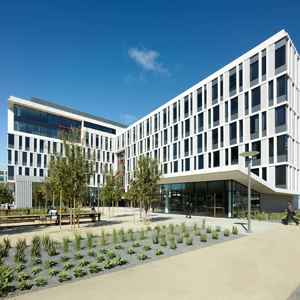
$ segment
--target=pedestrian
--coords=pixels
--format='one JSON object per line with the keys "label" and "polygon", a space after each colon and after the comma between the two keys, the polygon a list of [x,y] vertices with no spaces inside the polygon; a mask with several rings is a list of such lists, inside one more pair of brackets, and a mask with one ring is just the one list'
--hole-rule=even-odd
{"label": "pedestrian", "polygon": [[191,218],[190,209],[190,204],[191,203],[187,202],[186,207],[187,214],[186,215],[186,219],[188,216],[189,214],[189,218]]}
{"label": "pedestrian", "polygon": [[298,227],[299,223],[294,217],[294,213],[295,215],[293,208],[293,207],[290,201],[287,201],[287,209],[284,210],[287,211],[287,216],[285,221],[285,225],[288,225],[289,221],[289,217],[290,218],[295,222]]}

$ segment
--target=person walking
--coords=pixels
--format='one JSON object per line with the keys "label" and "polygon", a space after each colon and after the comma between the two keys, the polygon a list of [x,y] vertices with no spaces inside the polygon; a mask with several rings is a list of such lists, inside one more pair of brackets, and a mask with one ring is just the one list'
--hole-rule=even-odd
{"label": "person walking", "polygon": [[287,216],[285,221],[285,225],[288,225],[289,221],[289,217],[290,218],[295,222],[298,227],[299,223],[294,217],[294,212],[293,207],[290,201],[287,201],[288,206],[286,207],[288,208],[284,210],[287,211]]}
{"label": "person walking", "polygon": [[191,218],[190,209],[190,204],[191,203],[187,202],[186,207],[187,214],[186,217],[187,218],[189,214],[189,218]]}

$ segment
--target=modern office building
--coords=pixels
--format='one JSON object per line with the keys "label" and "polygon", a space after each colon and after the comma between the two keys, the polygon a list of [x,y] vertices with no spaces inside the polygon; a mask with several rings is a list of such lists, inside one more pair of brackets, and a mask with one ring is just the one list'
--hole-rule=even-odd
{"label": "modern office building", "polygon": [[6,185],[7,181],[7,167],[0,167],[0,186]]}
{"label": "modern office building", "polygon": [[[300,63],[299,56],[288,34],[283,30],[272,37],[138,121],[129,127],[78,112],[36,99],[28,101],[12,97],[8,100],[8,181],[15,185],[17,200],[24,182],[38,180],[45,175],[47,155],[44,144],[53,147],[55,143],[59,144],[58,133],[61,127],[70,127],[65,120],[72,120],[80,130],[88,129],[91,147],[102,149],[98,163],[110,163],[123,172],[122,177],[123,187],[128,188],[128,177],[141,154],[158,158],[164,174],[160,188],[161,194],[160,201],[154,205],[154,211],[169,213],[183,213],[187,200],[192,204],[192,214],[201,215],[233,217],[244,212],[247,199],[247,172],[245,159],[238,154],[247,151],[260,151],[252,160],[252,206],[253,210],[278,211],[285,209],[287,199],[291,201],[297,209],[300,205],[299,175],[300,161],[299,153],[300,77]],[[94,189],[101,180],[100,174],[89,183]],[[40,129],[35,129],[35,112],[39,115]],[[96,130],[96,126],[108,128],[107,131]],[[100,135],[103,141],[100,145]]]}

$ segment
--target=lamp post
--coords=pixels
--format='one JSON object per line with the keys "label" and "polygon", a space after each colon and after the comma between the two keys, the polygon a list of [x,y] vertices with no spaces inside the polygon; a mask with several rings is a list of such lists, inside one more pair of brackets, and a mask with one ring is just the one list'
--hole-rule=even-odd
{"label": "lamp post", "polygon": [[252,233],[251,228],[251,168],[250,168],[252,156],[258,155],[260,153],[257,151],[247,151],[249,152],[244,152],[239,154],[240,156],[245,157],[247,162],[248,162],[248,230],[245,232],[249,233]]}

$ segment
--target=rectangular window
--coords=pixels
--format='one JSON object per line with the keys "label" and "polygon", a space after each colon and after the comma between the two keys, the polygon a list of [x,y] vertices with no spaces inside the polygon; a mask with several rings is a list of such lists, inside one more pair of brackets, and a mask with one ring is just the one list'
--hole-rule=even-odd
{"label": "rectangular window", "polygon": [[167,129],[165,129],[164,132],[164,144],[165,146],[168,142],[168,136]]}
{"label": "rectangular window", "polygon": [[231,150],[231,165],[239,164],[238,163],[238,146],[234,147],[232,147]]}
{"label": "rectangular window", "polygon": [[223,75],[221,75],[220,78],[220,99],[222,102],[223,98]]}
{"label": "rectangular window", "polygon": [[225,102],[225,122],[228,122],[228,102],[229,101]]}
{"label": "rectangular window", "polygon": [[22,152],[22,160],[23,164],[21,165],[26,166],[27,166],[27,152]]}
{"label": "rectangular window", "polygon": [[34,152],[37,152],[37,139],[34,139]]}
{"label": "rectangular window", "polygon": [[236,122],[232,123],[230,125],[230,143],[231,145],[237,143],[237,129]]}
{"label": "rectangular window", "polygon": [[213,151],[213,166],[215,167],[219,167],[220,165],[220,153],[219,151],[215,151],[214,153]]}
{"label": "rectangular window", "polygon": [[239,123],[239,134],[240,142],[243,142],[243,120],[240,120]]}
{"label": "rectangular window", "polygon": [[22,150],[22,136],[19,136],[19,150]]}
{"label": "rectangular window", "polygon": [[190,155],[193,155],[193,139],[191,136],[190,141],[190,153],[191,151]]}
{"label": "rectangular window", "polygon": [[217,107],[216,105],[213,109],[213,122],[214,122],[213,126],[218,126],[219,124],[219,104]]}
{"label": "rectangular window", "polygon": [[211,109],[208,109],[208,128],[211,128]]}
{"label": "rectangular window", "polygon": [[8,180],[14,180],[14,167],[12,166],[8,166]]}
{"label": "rectangular window", "polygon": [[273,138],[269,138],[269,162],[270,164],[274,162],[274,143]]}
{"label": "rectangular window", "polygon": [[278,132],[286,131],[286,106],[284,105],[281,106],[276,108],[275,111],[275,133],[280,133]]}
{"label": "rectangular window", "polygon": [[15,165],[18,165],[18,151],[15,151]]}
{"label": "rectangular window", "polygon": [[286,75],[280,76],[282,77],[277,78],[277,104],[287,100],[287,79]]}
{"label": "rectangular window", "polygon": [[12,134],[8,134],[8,148],[9,148],[13,149],[14,147],[14,135]]}
{"label": "rectangular window", "polygon": [[188,137],[190,134],[190,119],[186,119],[188,120],[185,120],[185,137]]}
{"label": "rectangular window", "polygon": [[40,169],[41,165],[41,154],[37,154],[37,167],[39,167]]}
{"label": "rectangular window", "polygon": [[285,165],[275,166],[275,183],[276,187],[281,188],[286,188],[286,174],[287,166]]}
{"label": "rectangular window", "polygon": [[261,65],[262,77],[262,81],[266,80],[266,50],[265,48],[262,52]]}
{"label": "rectangular window", "polygon": [[228,166],[229,162],[228,153],[228,149],[225,149],[225,166]]}
{"label": "rectangular window", "polygon": [[256,84],[258,83],[258,74],[259,76],[258,67],[259,69],[258,60],[258,54],[256,54],[256,55],[250,58],[250,85],[251,87]]}
{"label": "rectangular window", "polygon": [[262,169],[262,178],[263,180],[267,181],[267,168],[265,167],[263,168]]}
{"label": "rectangular window", "polygon": [[197,137],[197,149],[198,153],[201,153],[203,151],[202,147],[203,149],[202,134],[199,134]]}
{"label": "rectangular window", "polygon": [[243,66],[241,63],[239,66],[239,92],[242,92],[243,88]]}
{"label": "rectangular window", "polygon": [[257,151],[260,153],[252,157],[252,166],[255,166],[260,165],[261,153],[261,142],[259,141],[255,142],[253,142],[252,145],[252,151]]}
{"label": "rectangular window", "polygon": [[39,176],[41,177],[45,176],[44,175],[43,169],[40,169],[39,172]]}
{"label": "rectangular window", "polygon": [[38,169],[34,168],[34,176],[37,176],[37,170]]}
{"label": "rectangular window", "polygon": [[204,151],[207,151],[207,134],[205,131],[204,136]]}
{"label": "rectangular window", "polygon": [[40,140],[40,153],[44,153],[44,141],[42,140]]}
{"label": "rectangular window", "polygon": [[197,110],[198,112],[202,110],[202,88],[201,88],[197,90]]}
{"label": "rectangular window", "polygon": [[229,88],[230,96],[232,96],[236,94],[236,67],[232,69],[229,72]]}
{"label": "rectangular window", "polygon": [[47,155],[44,155],[44,168],[47,168]]}
{"label": "rectangular window", "polygon": [[29,168],[25,168],[25,176],[29,176]]}
{"label": "rectangular window", "polygon": [[270,81],[268,86],[269,98],[268,97],[269,101],[269,106],[272,106],[273,105],[274,93],[274,88],[273,81],[274,80]]}
{"label": "rectangular window", "polygon": [[262,135],[263,137],[266,136],[267,123],[267,119],[266,112],[263,112],[262,115]]}
{"label": "rectangular window", "polygon": [[[157,132],[158,124],[157,114],[155,114],[154,119],[154,131]],[[133,132],[134,136],[133,139],[134,137],[134,143],[135,141],[135,127]],[[177,119],[177,116],[176,117]]]}
{"label": "rectangular window", "polygon": [[207,103],[207,89],[205,84],[204,89],[204,109],[206,109]]}
{"label": "rectangular window", "polygon": [[203,155],[199,155],[198,158],[198,169],[203,169],[204,168]]}
{"label": "rectangular window", "polygon": [[177,141],[178,139],[178,124],[174,125],[174,141]]}
{"label": "rectangular window", "polygon": [[28,151],[30,150],[30,138],[29,137],[25,137],[25,150]]}
{"label": "rectangular window", "polygon": [[[258,114],[253,116],[250,119],[250,131],[251,137],[252,139],[260,137],[259,136],[259,116]],[[251,135],[255,134],[255,136],[253,136]]]}
{"label": "rectangular window", "polygon": [[22,175],[22,167],[19,167],[19,175]]}
{"label": "rectangular window", "polygon": [[218,147],[218,129],[216,129],[212,131],[212,145],[213,149],[217,149]]}
{"label": "rectangular window", "polygon": [[12,151],[10,150],[8,150],[8,157],[7,161],[8,159],[8,164],[12,164]]}
{"label": "rectangular window", "polygon": [[185,171],[190,171],[190,158],[186,158],[188,159],[185,159]]}
{"label": "rectangular window", "polygon": [[187,95],[184,99],[184,112],[185,118],[189,116],[189,104],[188,97]]}
{"label": "rectangular window", "polygon": [[174,143],[173,146],[173,159],[177,159],[177,143]]}
{"label": "rectangular window", "polygon": [[252,113],[257,111],[260,110],[260,104],[261,100],[260,87],[258,87],[252,90]]}
{"label": "rectangular window", "polygon": [[[286,37],[275,44],[275,69],[278,69],[284,66],[285,66],[286,62]],[[278,74],[278,72],[275,73]]]}
{"label": "rectangular window", "polygon": [[185,139],[184,144],[184,146],[185,156],[189,156],[189,139]]}
{"label": "rectangular window", "polygon": [[33,153],[30,153],[30,165],[32,168],[33,164]]}
{"label": "rectangular window", "polygon": [[288,137],[285,135],[280,135],[282,136],[277,136],[277,161],[278,163],[286,161],[288,161]]}
{"label": "rectangular window", "polygon": [[212,103],[213,105],[217,103],[218,101],[218,78],[216,78],[216,79],[212,81]]}
{"label": "rectangular window", "polygon": [[211,168],[211,153],[208,153],[208,167]]}
{"label": "rectangular window", "polygon": [[204,122],[203,117],[203,113],[199,113],[201,114],[198,114],[198,132],[204,131],[203,130],[203,124]]}
{"label": "rectangular window", "polygon": [[234,97],[236,98],[231,99],[231,120],[237,119],[238,117],[238,97]]}
{"label": "rectangular window", "polygon": [[245,93],[245,99],[244,97],[245,103],[245,115],[248,115],[249,113],[249,99],[248,92]]}
{"label": "rectangular window", "polygon": [[173,106],[173,123],[174,125],[177,121],[177,103],[174,103]]}
{"label": "rectangular window", "polygon": [[224,126],[220,127],[220,137],[221,147],[223,147],[224,135],[224,127],[222,127]]}
{"label": "rectangular window", "polygon": [[165,108],[163,111],[163,127],[164,129],[167,125],[167,113]]}
{"label": "rectangular window", "polygon": [[174,173],[177,173],[178,171],[178,161],[175,161],[174,164]]}

